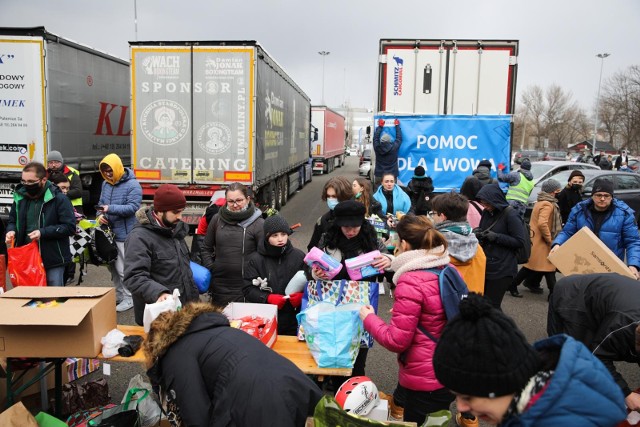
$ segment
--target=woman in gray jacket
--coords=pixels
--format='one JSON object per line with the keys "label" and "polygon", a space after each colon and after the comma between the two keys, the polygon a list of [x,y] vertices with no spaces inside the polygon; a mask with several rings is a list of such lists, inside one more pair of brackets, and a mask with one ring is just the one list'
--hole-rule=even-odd
{"label": "woman in gray jacket", "polygon": [[201,253],[203,265],[211,271],[212,279],[209,291],[211,295],[213,303],[224,306],[231,302],[244,301],[243,290],[243,275],[246,263],[250,255],[256,251],[258,243],[264,239],[262,212],[256,208],[245,186],[239,183],[232,183],[225,191],[226,203],[212,219],[209,225],[202,247]]}

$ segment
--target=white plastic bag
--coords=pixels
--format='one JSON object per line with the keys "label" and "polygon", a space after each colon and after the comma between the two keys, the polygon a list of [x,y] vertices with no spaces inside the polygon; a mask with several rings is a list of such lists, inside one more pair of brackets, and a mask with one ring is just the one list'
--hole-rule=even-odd
{"label": "white plastic bag", "polygon": [[121,331],[117,329],[113,329],[108,332],[106,336],[101,338],[102,350],[102,355],[106,358],[110,358],[118,355],[118,349],[125,344],[124,339],[126,335]]}
{"label": "white plastic bag", "polygon": [[299,292],[303,292],[303,291],[306,286],[308,281],[304,272],[304,271],[300,270],[292,277],[287,286],[285,290],[285,294],[288,295]]}
{"label": "white plastic bag", "polygon": [[178,289],[174,289],[173,294],[168,298],[160,302],[145,305],[143,320],[145,334],[149,332],[151,323],[162,313],[168,311],[177,311],[181,309],[180,294]]}
{"label": "white plastic bag", "polygon": [[[142,375],[138,374],[131,378],[127,390],[124,395],[121,403],[125,403],[128,391],[132,389],[145,389],[149,390],[149,396],[138,401],[137,408],[141,422],[141,427],[150,427],[158,425],[161,415],[161,410],[159,402],[156,400],[155,395],[152,390],[151,384],[144,381]],[[136,400],[132,400],[131,402],[136,402]]]}

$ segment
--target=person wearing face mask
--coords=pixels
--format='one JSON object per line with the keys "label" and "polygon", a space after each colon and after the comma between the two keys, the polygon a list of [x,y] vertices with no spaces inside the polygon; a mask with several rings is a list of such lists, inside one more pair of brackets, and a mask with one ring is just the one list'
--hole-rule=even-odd
{"label": "person wearing face mask", "polygon": [[108,267],[111,273],[116,292],[116,311],[121,313],[134,307],[130,292],[124,285],[125,240],[136,224],[136,213],[140,207],[142,200],[142,189],[133,172],[130,168],[125,168],[120,158],[115,154],[109,154],[100,162],[99,169],[104,180],[99,201],[96,221],[101,224],[109,224],[115,236],[118,253],[116,261]]}
{"label": "person wearing face mask", "polygon": [[225,191],[226,205],[221,207],[218,213],[214,215],[208,227],[201,249],[202,264],[212,272],[212,284],[209,290],[213,303],[224,307],[231,302],[244,302],[243,288],[245,284],[243,278],[249,257],[256,252],[258,245],[264,238],[262,213],[252,201],[246,186],[235,181],[227,187]]}
{"label": "person wearing face mask", "polygon": [[[550,296],[553,291],[556,281],[556,268],[547,258],[551,248],[551,243],[562,229],[562,223],[557,197],[561,189],[561,184],[556,180],[551,178],[543,182],[531,215],[530,226],[532,236],[532,249],[528,262],[524,264],[513,280],[509,289],[510,295],[521,299],[522,295],[518,291],[518,285],[528,278],[532,278],[534,283],[539,283],[541,276],[545,277]],[[542,289],[531,285],[525,282],[526,286],[534,293],[542,293]]]}
{"label": "person wearing face mask", "polygon": [[573,170],[570,175],[567,184],[558,195],[558,204],[563,225],[567,222],[571,209],[580,202],[582,201],[582,189],[585,178],[581,171],[577,170]]}
{"label": "person wearing face mask", "polygon": [[338,203],[352,199],[354,195],[352,186],[348,179],[342,176],[330,178],[324,185],[321,199],[326,202],[329,211],[322,215],[316,222],[312,236],[307,246],[307,250],[317,246],[323,234],[327,232],[335,220],[334,209]]}
{"label": "person wearing face mask", "polygon": [[296,275],[303,276],[305,267],[304,259],[305,255],[302,251],[294,247],[288,236],[293,233],[286,220],[281,215],[272,215],[265,220],[263,228],[264,238],[258,245],[257,251],[250,256],[244,274],[245,285],[243,292],[247,302],[272,304],[278,306],[278,335],[296,335],[298,324],[295,316],[299,312],[302,299],[302,292],[296,292],[286,293],[288,285]]}
{"label": "person wearing face mask", "polygon": [[382,211],[381,204],[373,198],[370,182],[364,178],[357,178],[352,182],[352,187],[354,195],[354,199],[364,204],[365,208],[365,217],[369,217],[376,214],[381,220],[384,216]]}
{"label": "person wearing face mask", "polygon": [[189,228],[187,224],[181,221],[182,213],[186,206],[186,198],[180,189],[172,184],[162,184],[155,192],[153,206],[139,209],[136,213],[137,223],[125,241],[125,251],[127,255],[124,271],[124,284],[131,293],[133,298],[134,317],[137,324],[142,325],[145,304],[150,304],[162,301],[170,297],[174,289],[179,289],[182,305],[199,300],[199,293],[194,281],[191,269],[188,247],[184,239],[188,234]]}
{"label": "person wearing face mask", "polygon": [[72,203],[58,188],[47,180],[45,167],[41,163],[33,162],[26,165],[22,170],[21,183],[17,185],[13,195],[13,203],[10,211],[4,243],[18,247],[25,245],[33,241],[38,241],[40,252],[45,270],[47,286],[64,286],[63,278],[66,265],[72,261],[69,246],[69,237],[75,233],[76,223]]}

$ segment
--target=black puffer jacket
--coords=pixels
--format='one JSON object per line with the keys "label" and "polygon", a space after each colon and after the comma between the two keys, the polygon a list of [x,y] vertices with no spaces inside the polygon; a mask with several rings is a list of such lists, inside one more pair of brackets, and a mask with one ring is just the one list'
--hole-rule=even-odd
{"label": "black puffer jacket", "polygon": [[322,396],[320,389],[291,362],[270,349],[257,339],[240,330],[229,327],[229,322],[222,313],[212,312],[213,308],[200,302],[170,316],[163,316],[156,321],[144,349],[152,359],[158,360],[147,373],[153,385],[160,385],[162,396],[172,397],[178,408],[178,414],[184,425],[196,427],[251,427],[258,426],[291,427],[304,426],[307,416],[312,416],[315,406]]}
{"label": "black puffer jacket", "polygon": [[563,224],[565,224],[567,221],[572,208],[576,205],[582,201],[582,196],[580,191],[571,189],[570,184],[561,191],[557,197]]}
{"label": "black puffer jacket", "polygon": [[476,170],[474,170],[472,175],[476,177],[483,185],[494,184],[498,183],[497,179],[491,177],[491,172],[489,168],[485,166],[478,166]]}
{"label": "black puffer jacket", "polygon": [[150,208],[142,208],[136,214],[138,222],[129,234],[125,243],[124,284],[131,291],[133,298],[135,320],[137,324],[142,325],[145,304],[155,303],[162,293],[172,293],[175,288],[179,290],[182,304],[199,300],[199,293],[194,282],[190,264],[188,247],[184,239],[188,234],[189,229],[187,224],[181,221],[173,228],[160,227],[152,217],[152,212]]}
{"label": "black puffer jacket", "polygon": [[434,187],[431,177],[426,177],[421,179],[412,178],[408,186],[408,191],[411,201],[411,208],[409,213],[413,213],[416,215],[427,215],[431,208],[431,200],[433,196]]}
{"label": "black puffer jacket", "polygon": [[312,249],[313,247],[317,247],[320,241],[323,234],[327,232],[333,223],[335,219],[334,215],[333,210],[329,210],[318,219],[314,227],[313,233],[307,248],[308,251]]}
{"label": "black puffer jacket", "polygon": [[228,223],[218,214],[214,215],[207,229],[207,233],[203,243],[201,253],[203,265],[212,272],[212,280],[210,290],[214,303],[224,306],[231,302],[240,302],[244,301],[243,289],[244,285],[243,279],[244,269],[250,255],[256,252],[258,243],[263,240],[263,222],[260,210],[256,208],[254,214],[246,220],[239,223]]}
{"label": "black puffer jacket", "polygon": [[[258,303],[267,303],[267,299],[271,292],[261,289],[257,286],[253,285],[252,280],[258,278],[267,279],[268,285],[274,294],[285,295],[286,286],[294,275],[299,271],[304,269],[304,260],[305,254],[300,250],[293,247],[290,241],[285,246],[279,256],[267,253],[264,240],[258,244],[258,251],[250,256],[244,274],[245,287],[243,291],[247,302]],[[295,335],[297,331],[297,321],[295,316],[300,310],[295,308],[287,301],[283,309],[278,312],[278,333],[282,335]]]}
{"label": "black puffer jacket", "polygon": [[516,277],[518,266],[516,255],[516,250],[525,244],[525,229],[523,223],[515,209],[510,209],[502,215],[503,211],[509,206],[504,194],[497,184],[489,184],[482,187],[477,194],[477,199],[488,202],[495,209],[491,212],[487,209],[483,210],[479,227],[480,230],[487,230],[493,223],[497,221],[490,231],[498,234],[496,242],[490,242],[479,239],[486,256],[486,280],[508,277]]}
{"label": "black puffer jacket", "polygon": [[547,331],[551,335],[565,333],[582,342],[602,361],[626,396],[631,392],[629,386],[614,366],[614,361],[623,361],[640,364],[640,356],[635,350],[635,331],[640,315],[640,286],[636,280],[613,273],[608,274],[594,274],[574,275],[563,278],[556,283],[549,304]]}

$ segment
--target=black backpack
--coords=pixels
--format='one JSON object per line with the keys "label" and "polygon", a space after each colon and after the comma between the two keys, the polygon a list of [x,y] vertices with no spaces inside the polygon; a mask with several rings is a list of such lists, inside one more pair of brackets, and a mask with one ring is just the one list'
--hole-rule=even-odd
{"label": "black backpack", "polygon": [[516,251],[516,255],[518,264],[522,264],[527,263],[530,257],[532,248],[531,232],[529,223],[523,221],[524,235],[524,246],[520,248]]}
{"label": "black backpack", "polygon": [[114,234],[109,226],[104,224],[94,226],[88,230],[91,237],[91,242],[88,248],[90,257],[91,263],[95,265],[106,265],[114,263],[118,255],[118,251]]}

